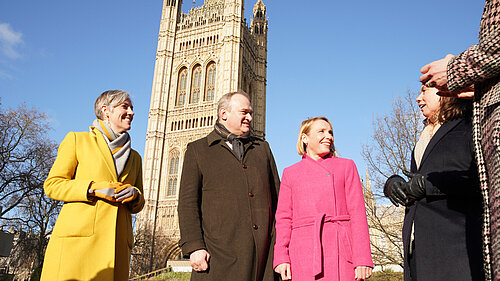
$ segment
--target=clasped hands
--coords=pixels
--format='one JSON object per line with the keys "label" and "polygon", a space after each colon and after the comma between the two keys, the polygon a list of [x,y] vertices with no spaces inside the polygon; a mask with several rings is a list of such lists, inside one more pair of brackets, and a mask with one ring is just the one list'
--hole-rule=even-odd
{"label": "clasped hands", "polygon": [[136,187],[129,184],[124,184],[120,182],[92,182],[89,188],[88,193],[93,196],[102,199],[113,202],[120,202],[123,204],[132,201],[137,198],[139,193]]}
{"label": "clasped hands", "polygon": [[409,199],[417,200],[425,197],[426,192],[425,189],[425,176],[415,173],[413,173],[403,170],[403,174],[404,174],[408,177],[408,181],[406,181],[400,176],[396,175],[389,179],[384,189],[384,193],[396,207],[400,205],[405,206],[409,203]]}

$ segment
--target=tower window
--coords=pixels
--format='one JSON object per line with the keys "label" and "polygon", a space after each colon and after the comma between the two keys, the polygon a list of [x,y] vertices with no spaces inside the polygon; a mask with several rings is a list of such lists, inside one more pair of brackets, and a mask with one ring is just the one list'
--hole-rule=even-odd
{"label": "tower window", "polygon": [[177,187],[177,182],[179,166],[179,151],[175,150],[174,150],[170,153],[169,170],[169,174],[168,179],[169,177],[168,185],[167,196],[174,196],[176,195]]}
{"label": "tower window", "polygon": [[177,98],[176,105],[180,106],[183,105],[184,105],[186,93],[186,87],[187,73],[187,69],[185,68],[183,68],[179,73],[178,85],[177,90]]}
{"label": "tower window", "polygon": [[198,65],[194,67],[193,71],[191,87],[191,98],[190,103],[198,103],[200,96],[201,73],[201,67],[202,66]]}
{"label": "tower window", "polygon": [[216,67],[215,63],[211,62],[207,67],[206,81],[205,94],[205,101],[210,101],[214,100],[215,92],[215,83],[216,71]]}

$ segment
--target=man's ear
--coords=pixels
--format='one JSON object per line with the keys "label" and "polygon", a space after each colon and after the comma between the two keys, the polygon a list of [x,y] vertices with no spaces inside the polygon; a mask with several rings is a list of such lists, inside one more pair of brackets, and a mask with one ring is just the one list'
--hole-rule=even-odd
{"label": "man's ear", "polygon": [[221,116],[221,120],[226,121],[227,119],[227,111],[226,109],[222,107],[221,109],[220,107],[219,113],[220,118]]}

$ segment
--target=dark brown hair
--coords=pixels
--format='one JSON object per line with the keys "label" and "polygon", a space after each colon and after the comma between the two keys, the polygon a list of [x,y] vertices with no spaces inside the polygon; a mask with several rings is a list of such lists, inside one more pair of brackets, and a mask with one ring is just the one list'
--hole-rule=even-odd
{"label": "dark brown hair", "polygon": [[440,110],[438,120],[441,122],[450,121],[459,118],[470,118],[472,115],[473,99],[467,99],[452,97],[446,97],[442,96],[440,99]]}

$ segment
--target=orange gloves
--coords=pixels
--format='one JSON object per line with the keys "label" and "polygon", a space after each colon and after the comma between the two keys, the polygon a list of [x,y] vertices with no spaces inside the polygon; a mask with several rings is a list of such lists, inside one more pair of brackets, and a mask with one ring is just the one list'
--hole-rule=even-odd
{"label": "orange gloves", "polygon": [[115,197],[117,202],[121,202],[123,204],[132,201],[138,197],[139,193],[139,192],[136,187],[133,186],[129,184],[125,184],[115,189]]}
{"label": "orange gloves", "polygon": [[103,199],[114,202],[116,201],[114,197],[115,191],[116,188],[120,187],[123,183],[115,182],[92,182],[89,189],[89,194],[101,199]]}
{"label": "orange gloves", "polygon": [[138,189],[129,184],[125,184],[118,182],[92,182],[90,186],[88,191],[89,195],[112,202],[117,202],[126,203],[132,201],[138,197],[139,193]]}

